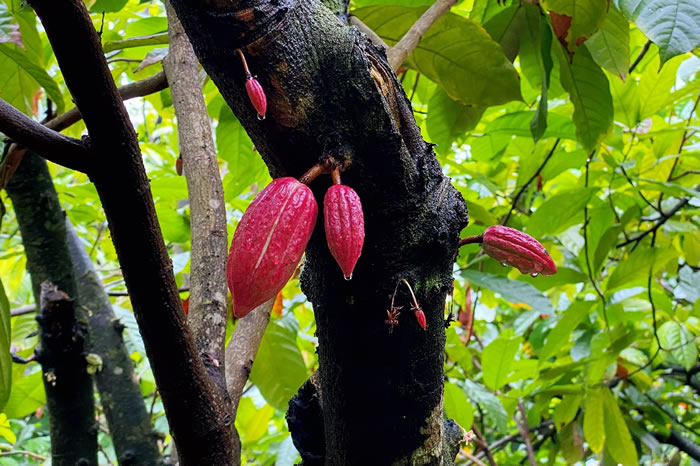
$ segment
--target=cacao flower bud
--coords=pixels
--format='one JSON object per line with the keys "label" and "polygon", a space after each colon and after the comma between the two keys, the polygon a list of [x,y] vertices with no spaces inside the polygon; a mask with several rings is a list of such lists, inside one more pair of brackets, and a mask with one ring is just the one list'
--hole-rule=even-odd
{"label": "cacao flower bud", "polygon": [[252,104],[258,114],[258,119],[263,120],[265,116],[267,104],[266,97],[264,91],[259,83],[252,75],[248,75],[245,85],[247,93]]}
{"label": "cacao flower bud", "polygon": [[329,250],[340,266],[346,280],[350,280],[355,266],[361,254],[365,234],[363,213],[359,195],[351,188],[344,185],[336,184],[329,188],[324,199],[324,217],[325,231]]}
{"label": "cacao flower bud", "polygon": [[554,275],[557,271],[556,266],[546,250],[539,242],[529,235],[512,228],[499,225],[488,227],[483,236],[482,247],[485,253],[498,261],[503,265],[510,265],[517,268],[522,273],[534,276],[539,274],[546,275]]}
{"label": "cacao flower bud", "polygon": [[310,238],[315,225],[317,214],[317,205],[311,190],[305,185],[290,176],[273,180],[266,188],[262,190],[250,205],[239,222],[232,241],[226,268],[228,285],[232,295],[233,315],[239,318],[243,317],[256,307],[276,296],[293,274]]}
{"label": "cacao flower bud", "polygon": [[419,308],[415,308],[414,310],[414,314],[419,325],[425,330],[426,328],[426,318],[424,312]]}

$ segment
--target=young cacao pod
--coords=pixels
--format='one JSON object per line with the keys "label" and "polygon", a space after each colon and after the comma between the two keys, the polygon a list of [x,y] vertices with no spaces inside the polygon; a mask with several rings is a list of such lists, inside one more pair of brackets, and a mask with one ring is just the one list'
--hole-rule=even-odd
{"label": "young cacao pod", "polygon": [[276,296],[293,274],[310,238],[315,225],[317,214],[317,205],[311,190],[305,185],[290,176],[273,180],[252,202],[239,222],[232,241],[226,268],[228,285],[232,295],[233,315],[239,318],[243,317],[257,306]]}
{"label": "young cacao pod", "polygon": [[515,229],[499,225],[488,227],[484,233],[482,247],[485,253],[498,261],[503,265],[510,265],[517,268],[522,273],[535,276],[539,274],[546,275],[554,275],[557,271],[556,266],[545,248],[533,237]]}
{"label": "young cacao pod", "polygon": [[365,234],[363,213],[359,195],[351,188],[344,185],[336,184],[329,188],[324,199],[324,217],[325,231],[329,250],[339,265],[346,280],[350,280],[355,266],[361,254]]}
{"label": "young cacao pod", "polygon": [[258,114],[258,118],[261,120],[265,118],[267,103],[265,93],[260,84],[252,75],[249,75],[246,80],[245,84],[247,93],[252,104]]}

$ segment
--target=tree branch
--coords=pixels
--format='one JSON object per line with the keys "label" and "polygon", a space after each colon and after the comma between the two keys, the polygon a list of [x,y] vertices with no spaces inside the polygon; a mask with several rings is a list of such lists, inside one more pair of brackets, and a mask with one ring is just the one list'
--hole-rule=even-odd
{"label": "tree branch", "polygon": [[536,466],[537,462],[535,456],[529,433],[529,428],[527,420],[527,414],[524,406],[521,400],[518,403],[518,408],[520,415],[520,420],[516,422],[520,431],[520,434],[522,437],[526,446],[527,456],[531,465],[532,466]]}
{"label": "tree branch", "polygon": [[41,20],[68,88],[85,121],[94,154],[99,154],[100,164],[93,164],[90,175],[102,202],[138,324],[182,464],[230,464],[234,463],[231,430],[233,419],[218,410],[214,400],[214,390],[199,356],[184,314],[174,278],[171,261],[166,250],[158,222],[147,176],[145,172],[136,134],[114,83],[101,46],[100,40],[82,0],[30,0],[31,5]]}
{"label": "tree branch", "polygon": [[700,461],[700,446],[692,441],[687,439],[674,429],[670,429],[668,438],[659,433],[653,433],[654,437],[660,442],[677,447],[680,450],[688,454],[692,458],[697,461]]}
{"label": "tree branch", "polygon": [[84,143],[78,140],[64,136],[31,119],[5,101],[0,98],[0,131],[17,143],[27,147],[53,162],[84,173],[88,172],[90,161],[89,152]]}
{"label": "tree branch", "polygon": [[397,70],[399,67],[416,47],[423,36],[432,25],[456,3],[456,0],[436,0],[436,2],[427,10],[423,14],[397,43],[387,51],[387,58],[393,70]]}
{"label": "tree branch", "polygon": [[[152,76],[139,81],[127,84],[118,89],[123,100],[128,100],[133,98],[146,96],[166,88],[168,84],[164,72],[159,72]],[[0,165],[0,189],[3,189],[19,165],[27,149],[16,144],[11,144],[7,154]],[[48,128],[60,132],[76,123],[82,119],[82,115],[77,107],[73,108],[62,114],[50,120],[43,125]]]}
{"label": "tree branch", "polygon": [[231,398],[233,416],[235,416],[245,384],[248,378],[261,341],[270,318],[270,313],[274,303],[274,298],[255,308],[245,317],[238,321],[226,351],[226,373],[229,394]]}
{"label": "tree branch", "polygon": [[[227,252],[226,214],[223,190],[209,118],[201,89],[198,70],[198,63],[191,45],[169,2],[165,2],[169,27],[169,53],[162,64],[170,86],[177,122],[180,150],[183,161],[189,196],[191,231],[191,266],[188,322],[193,334],[196,346],[210,378],[216,387],[215,400],[218,411],[235,419],[227,391],[225,375],[225,349],[227,310],[226,298],[227,294],[226,268]],[[240,458],[240,443],[236,434],[234,438],[236,452],[235,457]]]}

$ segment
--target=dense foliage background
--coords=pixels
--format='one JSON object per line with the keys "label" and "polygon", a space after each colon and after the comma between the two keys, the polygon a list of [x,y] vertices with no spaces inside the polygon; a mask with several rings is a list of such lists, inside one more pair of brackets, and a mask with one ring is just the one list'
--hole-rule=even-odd
{"label": "dense foliage background", "polygon": [[[599,459],[605,464],[691,464],[689,456],[663,441],[674,433],[696,444],[700,439],[700,365],[697,360],[700,329],[700,141],[697,108],[700,97],[700,60],[691,50],[700,43],[700,6],[693,0],[554,0],[542,5],[515,1],[461,0],[431,28],[398,73],[426,139],[435,144],[440,164],[467,201],[471,221],[462,236],[480,234],[488,226],[502,222],[539,238],[555,260],[560,272],[550,277],[525,276],[482,255],[476,244],[462,247],[455,266],[455,289],[445,309],[455,317],[447,332],[444,403],[446,414],[467,430],[476,426],[497,464],[516,464],[528,461],[519,429],[529,425],[538,461],[559,465]],[[288,400],[317,367],[314,314],[294,278],[279,295],[236,418],[246,460],[253,464],[292,464],[299,459],[284,421]],[[9,353],[28,357],[37,345],[35,315],[16,311],[34,300],[13,208],[3,192],[2,246],[0,308],[0,452],[29,452],[0,457],[0,465],[33,464],[50,452],[40,366],[10,364]],[[171,439],[96,191],[85,175],[51,164],[51,171],[63,207],[79,234],[112,297],[148,408],[164,453],[170,452]],[[179,151],[171,95],[167,89],[126,104],[139,136],[161,226],[184,300],[188,294],[190,228],[186,181],[174,171]],[[45,36],[32,10],[18,0],[0,2],[0,96],[28,115],[42,120],[49,100],[59,113],[73,106]],[[167,20],[160,2],[129,0],[87,0],[117,84],[140,80],[159,72],[167,49]],[[203,91],[213,125],[227,205],[229,243],[239,218],[255,194],[271,180],[252,143],[213,84],[202,74]],[[389,45],[396,43],[432,2],[428,0],[354,0],[350,10]],[[464,447],[457,462],[488,461],[477,440]],[[101,463],[115,462],[108,431],[100,429]],[[79,122],[64,132],[78,138],[86,128]]]}

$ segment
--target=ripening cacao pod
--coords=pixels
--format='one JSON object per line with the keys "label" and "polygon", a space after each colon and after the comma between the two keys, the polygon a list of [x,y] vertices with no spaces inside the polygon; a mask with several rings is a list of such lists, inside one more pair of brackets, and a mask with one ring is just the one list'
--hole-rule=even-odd
{"label": "ripening cacao pod", "polygon": [[262,120],[265,118],[267,103],[265,93],[260,84],[253,76],[249,75],[246,80],[245,84],[247,93],[252,104],[258,114],[258,118]]}
{"label": "ripening cacao pod", "polygon": [[365,234],[363,213],[359,195],[351,188],[344,185],[336,184],[329,188],[324,199],[324,220],[326,237],[330,252],[340,266],[346,280],[350,280],[355,266],[361,254]]}
{"label": "ripening cacao pod", "polygon": [[183,160],[181,155],[177,158],[176,163],[176,173],[179,175],[177,176],[182,176],[183,174]]}
{"label": "ripening cacao pod", "polygon": [[232,297],[233,315],[239,318],[243,317],[253,309],[276,296],[293,274],[311,236],[317,217],[317,205],[311,190],[305,185],[290,176],[273,180],[252,202],[241,219],[233,237],[226,267],[228,284]]}
{"label": "ripening cacao pod", "polygon": [[427,325],[426,321],[426,317],[424,313],[420,308],[416,308],[415,310],[414,308],[414,314],[416,318],[417,322],[418,322],[422,329],[426,330],[426,325]]}
{"label": "ripening cacao pod", "polygon": [[485,253],[498,261],[503,265],[509,265],[515,267],[522,273],[535,276],[539,274],[546,275],[554,275],[557,271],[556,266],[546,250],[539,242],[529,235],[512,228],[499,225],[488,227],[484,233],[482,247]]}

